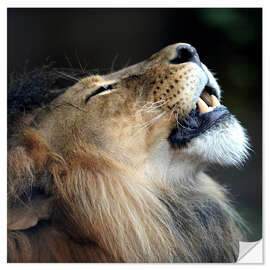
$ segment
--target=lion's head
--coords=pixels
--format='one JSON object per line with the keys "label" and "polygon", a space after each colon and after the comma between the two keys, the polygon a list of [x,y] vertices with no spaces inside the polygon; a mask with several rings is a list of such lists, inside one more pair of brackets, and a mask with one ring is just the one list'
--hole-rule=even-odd
{"label": "lion's head", "polygon": [[157,153],[156,159],[163,158],[157,163],[169,164],[171,160],[175,158],[187,160],[189,156],[193,165],[212,162],[227,165],[241,163],[245,159],[246,153],[247,140],[243,129],[225,107],[219,104],[221,93],[220,89],[216,81],[205,65],[200,62],[199,57],[195,49],[187,44],[179,43],[168,47],[155,54],[145,61],[115,73],[104,76],[91,76],[83,79],[70,88],[47,107],[35,120],[38,124],[40,133],[55,151],[64,155],[73,150],[78,141],[86,145],[91,145],[107,153],[117,159],[124,159],[133,163],[140,162],[145,162],[145,158],[152,159],[157,151],[166,152],[166,161],[163,160],[164,154]]}
{"label": "lion's head", "polygon": [[[35,110],[22,121],[24,125],[11,140],[9,175],[10,208],[17,210],[18,198],[33,197],[32,187],[47,195],[54,203],[45,219],[51,219],[60,228],[75,239],[91,240],[107,252],[116,260],[131,261],[166,261],[199,261],[208,260],[216,252],[212,257],[213,261],[217,261],[224,257],[225,262],[235,257],[235,251],[231,251],[230,243],[223,243],[219,249],[212,243],[224,237],[235,244],[232,212],[228,208],[228,201],[222,188],[206,177],[202,172],[205,167],[212,163],[224,165],[236,165],[243,162],[247,156],[248,140],[244,130],[227,108],[220,104],[221,91],[214,77],[205,65],[201,62],[195,49],[188,44],[179,43],[167,47],[142,62],[119,71],[103,76],[90,76],[80,80],[46,106]],[[38,224],[39,216],[34,220],[20,228],[18,219],[9,227],[13,230],[27,229]],[[220,214],[220,220],[208,224],[205,217]],[[208,233],[212,240],[208,242],[209,250],[203,245]],[[210,230],[223,230],[211,235]],[[177,235],[182,230],[187,236]],[[187,244],[188,238],[192,239],[191,244]]]}

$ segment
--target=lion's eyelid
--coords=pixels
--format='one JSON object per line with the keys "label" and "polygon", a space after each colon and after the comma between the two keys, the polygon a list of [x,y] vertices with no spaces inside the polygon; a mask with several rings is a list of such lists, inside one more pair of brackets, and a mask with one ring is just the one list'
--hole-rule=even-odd
{"label": "lion's eyelid", "polygon": [[105,91],[111,90],[115,88],[116,87],[116,83],[112,83],[114,84],[110,84],[102,86],[87,96],[85,100],[85,105],[90,99],[90,98]]}

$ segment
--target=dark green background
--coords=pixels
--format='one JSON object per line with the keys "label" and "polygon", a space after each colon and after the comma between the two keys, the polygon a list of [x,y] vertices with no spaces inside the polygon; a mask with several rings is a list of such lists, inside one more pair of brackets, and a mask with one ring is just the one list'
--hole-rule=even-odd
{"label": "dark green background", "polygon": [[31,69],[44,63],[47,57],[56,62],[56,66],[63,67],[86,68],[95,72],[106,73],[140,61],[166,46],[178,42],[187,42],[196,47],[202,62],[215,72],[221,87],[224,91],[222,101],[242,123],[249,133],[253,150],[250,158],[243,168],[211,168],[210,173],[220,182],[228,187],[234,195],[235,203],[238,210],[250,225],[251,231],[248,237],[250,242],[262,238],[262,89],[262,9],[204,8],[184,8],[150,9],[8,9],[8,71]]}

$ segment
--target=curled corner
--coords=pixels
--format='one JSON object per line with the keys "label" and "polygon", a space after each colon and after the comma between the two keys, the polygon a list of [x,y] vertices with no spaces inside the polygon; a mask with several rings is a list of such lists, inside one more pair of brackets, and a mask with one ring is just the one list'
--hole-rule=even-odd
{"label": "curled corner", "polygon": [[237,263],[263,263],[263,241],[261,238],[261,240],[253,242],[239,242],[239,254],[238,258]]}

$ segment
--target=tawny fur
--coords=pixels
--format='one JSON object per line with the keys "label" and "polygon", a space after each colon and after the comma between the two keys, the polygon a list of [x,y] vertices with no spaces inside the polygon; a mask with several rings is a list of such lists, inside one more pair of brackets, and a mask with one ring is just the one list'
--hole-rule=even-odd
{"label": "tawny fur", "polygon": [[[166,141],[170,131],[175,122],[175,118],[161,106],[153,105],[154,95],[145,92],[152,85],[157,86],[156,80],[160,74],[167,74],[166,88],[175,83],[175,88],[179,83],[172,74],[179,77],[180,71],[165,64],[165,60],[172,57],[175,46],[171,46],[153,56],[147,61],[106,77],[94,76],[82,80],[56,99],[47,107],[33,111],[31,115],[21,119],[21,125],[10,140],[10,147],[8,159],[8,205],[11,218],[8,236],[8,262],[231,262],[236,261],[238,254],[238,241],[243,238],[240,231],[241,219],[231,206],[226,191],[203,172],[208,163],[208,154],[204,152],[198,158],[191,141],[191,148],[174,151]],[[186,88],[178,96],[183,105],[178,117],[184,117],[194,105],[195,90],[188,92]],[[117,82],[119,86],[109,94],[100,95],[92,99],[90,105],[85,103],[85,98],[98,87]],[[43,194],[40,204],[48,198],[45,214],[41,215],[36,205],[39,192]],[[196,65],[183,65],[183,73],[190,69],[193,75],[204,76]],[[39,127],[34,129],[33,122]],[[174,164],[179,159],[179,166]]]}

